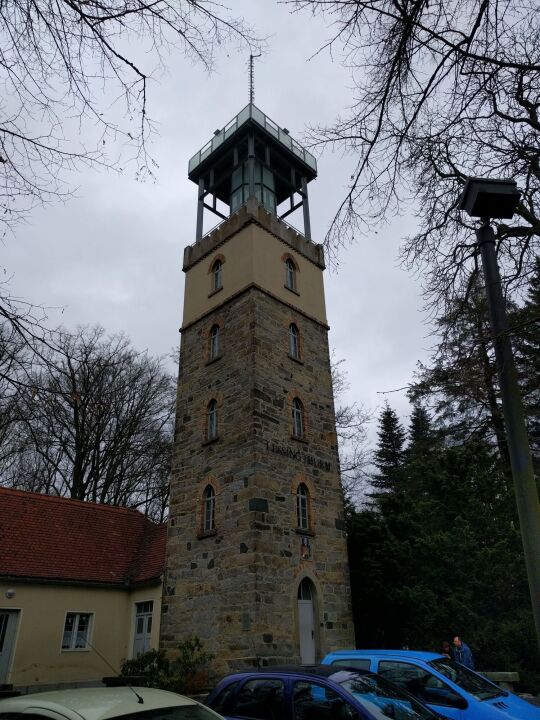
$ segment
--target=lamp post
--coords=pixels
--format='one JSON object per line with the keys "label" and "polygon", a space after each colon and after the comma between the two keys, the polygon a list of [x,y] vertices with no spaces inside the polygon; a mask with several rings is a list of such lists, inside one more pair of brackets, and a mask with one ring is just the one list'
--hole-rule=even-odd
{"label": "lamp post", "polygon": [[460,209],[466,211],[471,217],[480,219],[481,223],[476,231],[477,243],[481,256],[489,314],[494,346],[508,447],[530,591],[538,645],[540,650],[540,509],[521,397],[509,334],[504,300],[495,250],[495,233],[489,222],[493,219],[512,218],[520,198],[515,181],[468,178],[460,202]]}

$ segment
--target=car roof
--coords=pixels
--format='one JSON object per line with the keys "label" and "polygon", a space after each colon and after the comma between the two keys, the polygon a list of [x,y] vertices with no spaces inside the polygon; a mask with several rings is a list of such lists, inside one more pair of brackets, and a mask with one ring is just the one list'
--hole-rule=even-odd
{"label": "car roof", "polygon": [[[66,710],[71,711],[69,715],[90,720],[99,720],[161,708],[186,705],[196,705],[194,700],[171,692],[143,687],[117,687],[113,688],[82,688],[36,693],[0,700],[0,712],[28,712],[32,710],[48,710],[67,715]],[[142,698],[143,702],[139,701],[138,697]]]}
{"label": "car roof", "polygon": [[[323,678],[329,678],[341,672],[345,669],[330,665],[315,664],[313,665],[305,665],[299,666],[289,665],[281,666],[271,665],[253,669],[248,671],[240,671],[229,674],[224,679],[229,680],[232,678],[241,679],[258,675],[280,675],[315,676]],[[351,671],[363,674],[370,674],[355,668],[350,668]]]}
{"label": "car roof", "polygon": [[374,656],[389,657],[399,657],[411,659],[416,659],[428,661],[446,657],[438,653],[416,650],[401,650],[379,649],[374,649],[358,650],[352,649],[350,650],[342,650],[329,653],[326,657],[339,658],[354,658]]}

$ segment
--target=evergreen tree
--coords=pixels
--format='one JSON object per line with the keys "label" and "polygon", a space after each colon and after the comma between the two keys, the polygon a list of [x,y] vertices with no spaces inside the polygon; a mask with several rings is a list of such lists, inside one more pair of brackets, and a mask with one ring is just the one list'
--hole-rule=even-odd
{"label": "evergreen tree", "polygon": [[[472,645],[480,669],[518,670],[527,686],[538,689],[538,672],[540,668],[513,489],[510,477],[503,420],[498,398],[497,376],[482,288],[474,288],[469,298],[438,323],[442,339],[432,365],[422,369],[411,391],[412,408],[407,437],[394,411],[387,405],[380,415],[377,444],[374,454],[373,505],[359,510],[350,509],[347,516],[354,613],[358,647],[399,647],[406,643],[411,647],[439,650],[441,641],[459,633]],[[540,465],[540,266],[538,260],[523,304],[509,304],[510,326],[536,467]]]}
{"label": "evergreen tree", "polygon": [[439,434],[435,431],[429,412],[419,404],[415,402],[410,418],[408,430],[408,436],[409,442],[405,453],[406,461],[402,472],[406,478],[406,496],[401,502],[422,503],[429,498],[433,488],[437,485],[441,470],[441,460],[440,455],[441,443]]}
{"label": "evergreen tree", "polygon": [[358,647],[400,647],[405,643],[414,648],[438,650],[442,641],[457,632],[467,637],[475,652],[480,668],[519,670],[525,677],[538,667],[533,624],[514,501],[497,457],[487,442],[473,439],[466,443],[445,445],[436,438],[428,452],[415,453],[409,444],[401,471],[407,479],[397,494],[389,490],[376,509],[349,510],[347,517],[353,605]]}
{"label": "evergreen tree", "polygon": [[412,402],[422,402],[432,409],[440,426],[458,442],[465,441],[472,436],[487,440],[494,445],[509,473],[509,463],[502,409],[498,400],[498,383],[485,297],[482,288],[475,285],[467,298],[454,303],[451,310],[437,321],[436,327],[441,339],[430,365],[419,365],[419,370],[409,392]]}
{"label": "evergreen tree", "polygon": [[426,409],[419,404],[415,402],[411,415],[408,433],[409,445],[409,451],[421,452],[430,446],[434,438],[434,432],[430,415]]}
{"label": "evergreen tree", "polygon": [[404,458],[405,432],[396,413],[387,403],[380,415],[378,422],[378,438],[377,447],[374,453],[374,464],[377,470],[372,479],[372,485],[378,491],[371,495],[378,500],[386,493],[398,491],[400,471],[403,464]]}

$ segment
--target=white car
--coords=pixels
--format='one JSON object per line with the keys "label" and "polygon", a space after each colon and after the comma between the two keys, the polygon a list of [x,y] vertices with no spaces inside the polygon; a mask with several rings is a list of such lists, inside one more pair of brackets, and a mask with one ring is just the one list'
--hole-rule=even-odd
{"label": "white car", "polygon": [[0,700],[0,720],[110,720],[118,718],[125,720],[223,720],[221,715],[187,697],[166,691],[142,687],[124,687],[110,688],[87,688],[36,693]]}

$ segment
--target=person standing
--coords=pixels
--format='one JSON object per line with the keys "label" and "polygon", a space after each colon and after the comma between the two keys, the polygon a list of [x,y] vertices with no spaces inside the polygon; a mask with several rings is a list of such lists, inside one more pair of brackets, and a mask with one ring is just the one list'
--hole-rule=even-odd
{"label": "person standing", "polygon": [[454,660],[471,669],[474,670],[474,660],[472,652],[469,646],[461,640],[460,636],[455,636],[453,639],[453,644],[452,655]]}
{"label": "person standing", "polygon": [[443,641],[441,644],[441,654],[449,658],[453,657],[452,656],[452,653],[450,643],[447,641]]}

